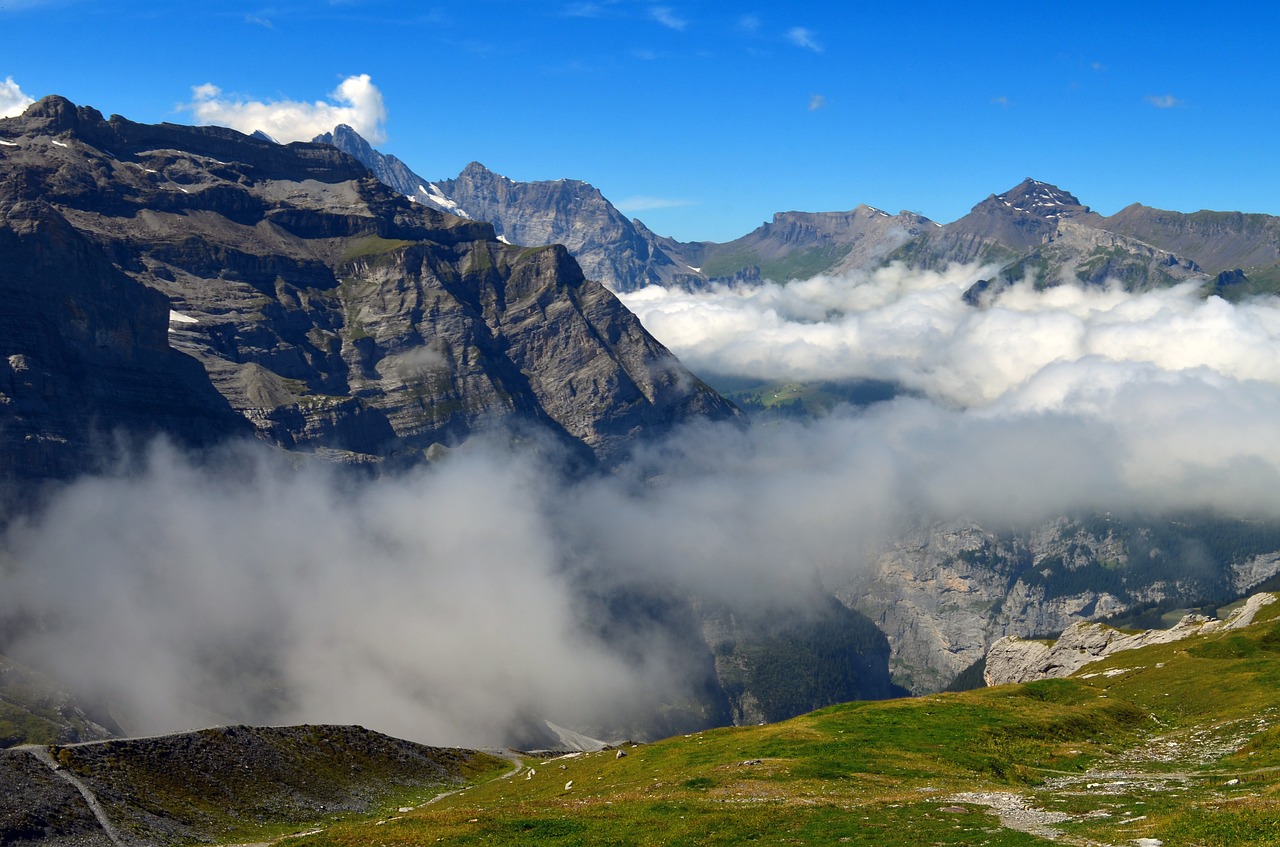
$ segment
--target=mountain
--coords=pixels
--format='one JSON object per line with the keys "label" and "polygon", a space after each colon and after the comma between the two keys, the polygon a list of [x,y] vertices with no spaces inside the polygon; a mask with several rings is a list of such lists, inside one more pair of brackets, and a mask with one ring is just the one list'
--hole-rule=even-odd
{"label": "mountain", "polygon": [[578,180],[518,183],[472,162],[457,179],[431,182],[413,173],[398,158],[377,152],[350,127],[340,126],[314,140],[333,144],[366,164],[387,185],[425,205],[493,223],[500,237],[519,244],[563,243],[590,276],[621,292],[652,284],[696,286],[715,280],[750,284],[765,279],[780,281],[875,268],[895,260],[916,268],[939,269],[953,263],[995,264],[1000,272],[977,285],[966,297],[974,305],[989,303],[1005,289],[1026,278],[1043,287],[1071,281],[1091,285],[1115,280],[1131,291],[1188,282],[1213,283],[1212,292],[1232,298],[1280,290],[1280,217],[1232,212],[1172,213],[1135,204],[1106,219],[1064,189],[1029,178],[1003,193],[990,195],[963,217],[945,226],[908,211],[893,215],[863,204],[847,212],[781,212],[753,232],[728,242],[683,242],[656,235],[637,219],[627,220],[594,186]]}
{"label": "mountain", "polygon": [[368,166],[383,183],[418,202],[493,224],[499,237],[517,245],[564,244],[590,278],[599,280],[615,291],[631,291],[650,284],[696,286],[715,280],[793,279],[863,265],[880,259],[933,224],[927,218],[904,211],[895,216],[864,205],[847,212],[782,212],[753,232],[731,242],[682,242],[655,234],[639,220],[627,218],[591,184],[574,179],[516,182],[473,161],[457,178],[431,182],[410,171],[398,158],[380,153],[348,126],[337,126],[334,131],[315,137],[314,142],[334,145]]}
{"label": "mountain", "polygon": [[986,654],[989,647],[1003,636],[1034,638],[1063,631],[1081,621],[1123,617],[1160,618],[1161,613],[1226,604],[1264,585],[1280,571],[1280,524],[1205,514],[1155,516],[1106,514],[1064,517],[1015,531],[997,531],[966,520],[914,528],[891,540],[883,550],[870,556],[865,573],[834,589],[838,598],[873,621],[889,640],[893,682],[919,695],[938,690]]}
{"label": "mountain", "polygon": [[88,708],[54,680],[0,654],[0,749],[23,743],[70,743],[111,738],[122,733],[121,729],[106,714],[106,708]]}
{"label": "mountain", "polygon": [[[192,447],[253,435],[288,450],[359,464],[412,465],[482,432],[549,439],[562,447],[573,466],[618,462],[638,439],[695,420],[738,421],[742,414],[683,367],[603,285],[588,278],[563,246],[519,246],[498,241],[493,226],[409,201],[330,143],[280,144],[221,128],[139,124],[50,96],[0,124],[0,278],[8,296],[5,324],[7,481],[70,478],[109,462],[121,432],[138,443],[159,433]],[[699,672],[694,695],[678,703],[656,690],[652,711],[614,723],[650,735],[763,716],[778,717],[854,697],[890,693],[887,642],[861,614],[837,605],[809,618],[778,616],[772,629],[719,627],[734,634],[711,648],[692,598],[665,598],[667,619],[655,621],[658,600],[644,595],[623,615],[620,597],[601,597],[614,643],[627,646],[629,633],[661,624]],[[832,666],[782,661],[785,656],[836,658]],[[472,168],[478,186],[490,177]]]}
{"label": "mountain", "polygon": [[409,202],[374,178],[359,162],[325,144],[279,145],[221,128],[142,125],[50,96],[0,124],[0,245],[5,248],[0,283],[12,292],[7,377],[19,416],[3,436],[17,446],[8,456],[16,474],[69,474],[96,433],[124,430],[166,433],[199,444],[251,429],[280,446],[361,462],[418,461],[432,445],[450,446],[494,427],[532,426],[575,451],[610,461],[624,453],[629,439],[693,418],[732,419],[738,411],[685,370],[602,285],[587,279],[562,246],[522,248],[497,241],[492,227]]}
{"label": "mountain", "polygon": [[865,204],[846,212],[813,213],[790,211],[775,214],[772,221],[736,240],[720,244],[708,242],[681,245],[682,254],[703,276],[714,279],[768,279],[779,281],[809,278],[816,275],[872,265],[906,242],[935,226],[928,218],[904,211],[894,216]]}
{"label": "mountain", "polygon": [[[1236,212],[1201,211],[1188,214],[1156,209],[1137,204],[1133,204],[1100,222],[1107,230],[1134,238],[1189,258],[1210,274],[1218,277],[1219,293],[1231,294],[1280,292],[1280,217]],[[1222,290],[1224,286],[1239,286],[1243,287]]]}
{"label": "mountain", "polygon": [[477,219],[492,222],[498,235],[510,243],[526,245],[563,244],[581,265],[585,275],[621,292],[652,284],[665,284],[691,270],[666,251],[651,232],[621,214],[593,185],[576,180],[515,182],[473,161],[456,178],[435,183],[442,194]]}
{"label": "mountain", "polygon": [[985,658],[984,683],[992,685],[1067,677],[1084,667],[1116,653],[1140,649],[1151,645],[1170,643],[1208,634],[1238,630],[1250,626],[1258,614],[1276,601],[1276,594],[1260,593],[1251,597],[1223,620],[1197,614],[1187,614],[1172,628],[1133,633],[1098,623],[1077,622],[1051,643],[1008,636],[994,643]]}
{"label": "mountain", "polygon": [[563,244],[589,277],[617,291],[628,291],[650,284],[668,284],[691,272],[668,253],[678,243],[654,235],[638,221],[628,220],[593,186],[577,180],[514,182],[473,161],[454,179],[430,181],[418,176],[397,158],[377,151],[352,128],[341,124],[331,132],[317,136],[313,142],[333,145],[362,162],[385,184],[414,201],[460,216],[486,221],[494,226],[497,237],[509,244],[529,246]]}
{"label": "mountain", "polygon": [[403,161],[392,155],[382,153],[373,148],[358,132],[346,125],[338,125],[333,131],[316,136],[312,143],[329,144],[350,155],[369,168],[382,183],[415,201],[436,209],[462,217],[472,217],[468,213],[442,194],[438,186],[413,172]]}
{"label": "mountain", "polygon": [[1100,218],[1074,196],[1054,186],[1028,178],[1007,192],[990,195],[959,220],[922,234],[889,256],[915,267],[940,268],[951,263],[1003,263],[1011,261],[1041,245],[1055,230],[1059,222],[1073,219],[1088,221]]}

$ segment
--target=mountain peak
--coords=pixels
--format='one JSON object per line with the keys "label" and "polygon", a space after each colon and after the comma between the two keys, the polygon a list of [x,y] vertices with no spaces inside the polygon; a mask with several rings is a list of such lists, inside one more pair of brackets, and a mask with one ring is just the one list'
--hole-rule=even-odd
{"label": "mountain peak", "polygon": [[40,130],[52,133],[78,130],[82,124],[96,125],[104,121],[102,113],[91,107],[79,107],[68,99],[59,95],[48,95],[29,105],[23,113],[21,117],[33,124],[39,124]]}
{"label": "mountain peak", "polygon": [[1076,215],[1092,211],[1081,203],[1078,198],[1054,185],[1038,181],[1028,177],[1011,189],[999,195],[993,195],[994,201],[1006,207],[1045,218]]}

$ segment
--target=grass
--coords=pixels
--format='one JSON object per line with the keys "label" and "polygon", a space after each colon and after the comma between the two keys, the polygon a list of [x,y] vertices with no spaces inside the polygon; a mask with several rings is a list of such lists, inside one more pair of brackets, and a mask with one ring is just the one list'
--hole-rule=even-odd
{"label": "grass", "polygon": [[873,380],[806,382],[775,382],[727,378],[712,381],[717,391],[754,417],[773,418],[798,418],[819,416],[830,412],[842,403],[861,406],[892,399],[899,391],[890,383]]}
{"label": "grass", "polygon": [[751,266],[759,267],[762,278],[784,283],[795,280],[808,279],[834,268],[852,249],[851,245],[818,246],[797,250],[774,260],[765,259],[750,250],[738,250],[714,256],[705,261],[702,271],[708,278],[724,278],[731,277]]}
{"label": "grass", "polygon": [[892,701],[842,704],[774,725],[713,730],[626,749],[624,758],[608,751],[555,760],[531,760],[515,778],[482,784],[396,819],[345,823],[288,843],[306,847],[377,844],[715,845],[719,844],[1032,845],[1053,843],[1040,835],[1005,827],[979,803],[949,799],[960,792],[1016,793],[1030,807],[1068,816],[1051,826],[1074,839],[1126,844],[1147,836],[1172,844],[1280,844],[1280,751],[1280,627],[1275,604],[1249,629],[1117,654],[1085,669],[1118,673]]}
{"label": "grass", "polygon": [[346,246],[338,261],[339,265],[362,258],[368,258],[391,253],[415,243],[411,241],[396,239],[388,239],[373,235],[352,239]]}

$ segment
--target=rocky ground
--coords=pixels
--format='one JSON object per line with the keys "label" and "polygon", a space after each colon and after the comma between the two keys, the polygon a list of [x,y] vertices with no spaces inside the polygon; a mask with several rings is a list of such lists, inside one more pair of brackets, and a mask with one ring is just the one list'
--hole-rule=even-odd
{"label": "rocky ground", "polygon": [[13,748],[0,753],[0,845],[51,844],[90,847],[129,844],[155,845],[226,840],[243,844],[250,836],[351,814],[367,814],[408,801],[425,802],[444,789],[461,783],[467,773],[499,763],[476,751],[429,747],[384,736],[358,727],[312,726],[277,728],[239,726],[144,739],[127,739],[62,746]]}

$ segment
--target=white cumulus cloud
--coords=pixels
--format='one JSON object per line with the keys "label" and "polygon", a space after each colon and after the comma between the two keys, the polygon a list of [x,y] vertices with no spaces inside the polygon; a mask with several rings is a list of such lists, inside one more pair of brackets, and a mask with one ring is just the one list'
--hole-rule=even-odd
{"label": "white cumulus cloud", "polygon": [[306,141],[341,124],[349,125],[373,144],[385,142],[384,124],[387,115],[381,92],[372,82],[368,73],[347,77],[329,96],[329,100],[310,103],[290,100],[256,101],[225,93],[216,85],[208,83],[193,88],[193,99],[186,107],[200,124],[227,126],[249,134],[259,130],[281,142]]}
{"label": "white cumulus cloud", "polygon": [[0,117],[12,117],[20,114],[35,100],[23,92],[10,75],[0,85]]}

